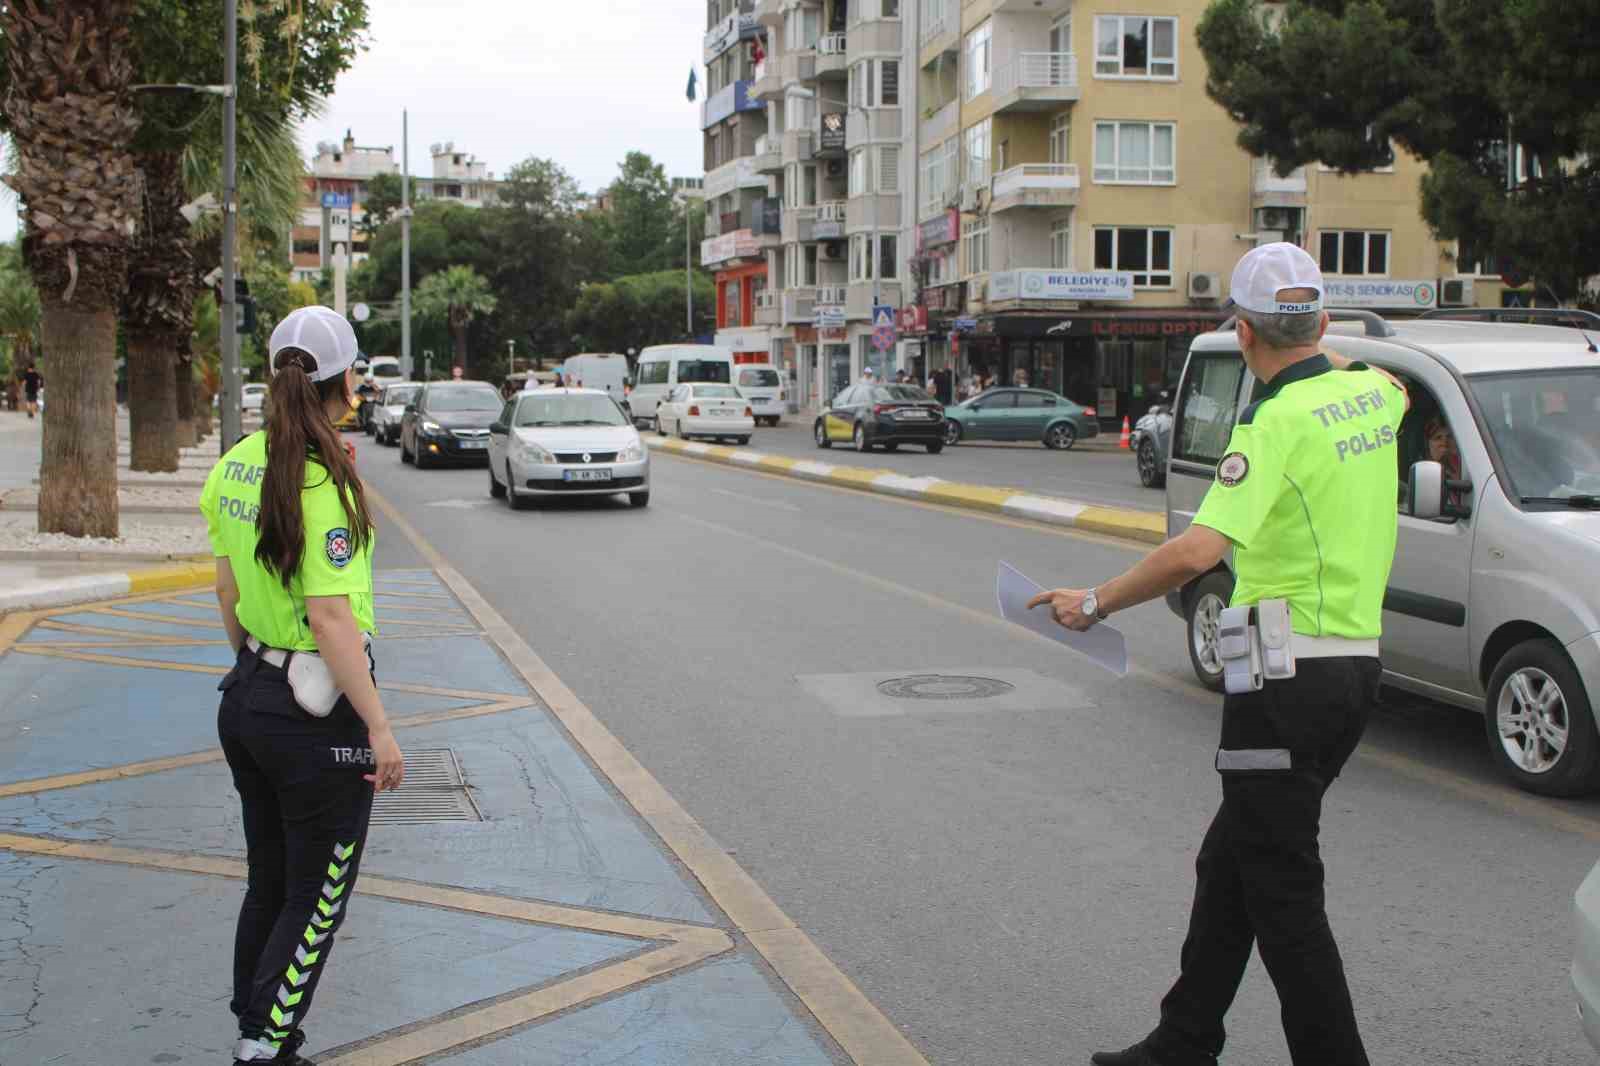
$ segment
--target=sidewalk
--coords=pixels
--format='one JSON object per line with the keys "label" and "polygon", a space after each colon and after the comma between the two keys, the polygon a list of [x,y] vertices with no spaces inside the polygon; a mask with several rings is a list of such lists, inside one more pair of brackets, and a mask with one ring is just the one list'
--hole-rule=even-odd
{"label": "sidewalk", "polygon": [[[727,912],[701,886],[737,881],[738,868],[664,793],[634,810],[655,784],[578,705],[553,710],[531,687],[538,657],[513,649],[429,569],[389,570],[379,572],[378,678],[411,770],[404,788],[379,799],[354,906],[308,1025],[308,1052],[325,1066],[388,1066],[421,1060],[472,1066],[555,1066],[579,1062],[749,1066],[819,1066],[850,1061],[764,961],[784,955],[761,938],[810,944],[768,901],[757,919],[729,915],[764,897],[754,886]],[[244,866],[237,800],[215,740],[215,681],[231,661],[209,593],[186,590],[0,619],[0,1023],[6,1064],[226,1062],[235,1035],[227,1004],[233,928]],[[807,995],[823,1017],[855,1000]],[[859,1061],[921,1063],[903,1053]],[[596,767],[637,766],[621,779]],[[557,679],[537,691],[566,692]]]}

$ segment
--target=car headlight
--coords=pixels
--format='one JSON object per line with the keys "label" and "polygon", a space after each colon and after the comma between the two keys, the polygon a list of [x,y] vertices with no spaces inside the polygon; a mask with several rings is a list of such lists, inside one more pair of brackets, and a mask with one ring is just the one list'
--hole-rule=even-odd
{"label": "car headlight", "polygon": [[422,432],[428,434],[438,434],[443,432],[443,428],[439,424],[426,420],[422,420],[419,427]]}
{"label": "car headlight", "polygon": [[556,465],[556,459],[550,451],[537,443],[519,438],[517,451],[520,457],[527,462],[540,465]]}
{"label": "car headlight", "polygon": [[644,456],[643,446],[640,442],[636,441],[625,447],[618,453],[617,461],[622,463],[635,462],[642,460]]}

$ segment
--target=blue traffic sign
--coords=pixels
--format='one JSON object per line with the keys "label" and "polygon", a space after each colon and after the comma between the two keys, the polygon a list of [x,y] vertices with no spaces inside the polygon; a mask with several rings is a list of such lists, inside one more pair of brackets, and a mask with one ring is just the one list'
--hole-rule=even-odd
{"label": "blue traffic sign", "polygon": [[893,328],[895,321],[895,308],[886,305],[878,304],[873,307],[873,324],[875,328],[888,327]]}
{"label": "blue traffic sign", "polygon": [[352,198],[349,193],[329,192],[323,192],[321,202],[323,208],[348,208],[352,206]]}

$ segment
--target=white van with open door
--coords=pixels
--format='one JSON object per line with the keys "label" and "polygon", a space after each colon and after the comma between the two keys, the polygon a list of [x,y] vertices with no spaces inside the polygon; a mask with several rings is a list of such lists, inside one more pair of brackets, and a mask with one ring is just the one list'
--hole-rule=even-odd
{"label": "white van with open door", "polygon": [[585,353],[568,357],[562,368],[564,383],[570,388],[578,387],[603,391],[620,406],[627,397],[626,388],[630,369],[625,355],[614,353]]}
{"label": "white van with open door", "polygon": [[629,397],[629,407],[635,424],[654,424],[657,407],[676,386],[683,383],[734,384],[734,363],[731,349],[709,345],[674,344],[646,347],[638,356],[633,390]]}

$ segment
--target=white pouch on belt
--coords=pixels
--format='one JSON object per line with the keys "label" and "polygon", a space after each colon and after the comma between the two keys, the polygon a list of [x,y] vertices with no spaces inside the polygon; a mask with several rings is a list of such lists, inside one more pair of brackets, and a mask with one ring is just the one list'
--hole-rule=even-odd
{"label": "white pouch on belt", "polygon": [[1226,693],[1239,694],[1260,690],[1263,682],[1260,650],[1251,621],[1252,607],[1247,605],[1223,609],[1219,616],[1218,651],[1222,661]]}
{"label": "white pouch on belt", "polygon": [[320,718],[327,717],[339,700],[341,693],[325,660],[318,653],[297,651],[291,654],[285,668],[286,677],[298,705],[310,715]]}

